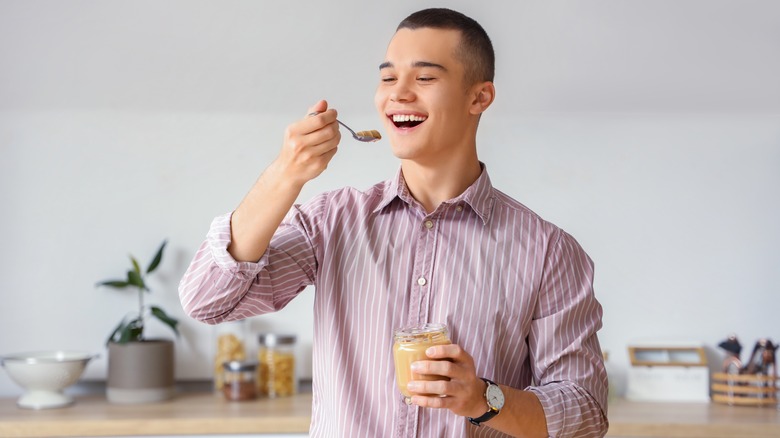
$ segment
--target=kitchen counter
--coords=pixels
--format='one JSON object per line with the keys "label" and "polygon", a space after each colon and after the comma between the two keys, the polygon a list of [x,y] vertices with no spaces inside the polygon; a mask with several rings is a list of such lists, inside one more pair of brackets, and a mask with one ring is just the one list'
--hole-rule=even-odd
{"label": "kitchen counter", "polygon": [[[15,399],[0,399],[0,436],[5,437],[80,437],[130,434],[135,435],[257,434],[306,433],[309,427],[312,396],[308,393],[286,398],[266,399],[237,403],[226,402],[218,395],[207,393],[181,393],[169,402],[136,405],[123,405],[109,404],[102,395],[79,396],[75,405],[66,408],[35,411],[16,408]],[[704,403],[643,403],[618,400],[610,405],[610,437],[765,438],[780,437],[780,412],[775,408],[743,407]]]}
{"label": "kitchen counter", "polygon": [[123,405],[108,403],[103,395],[93,395],[76,398],[76,404],[69,407],[36,411],[18,408],[15,404],[15,399],[0,399],[0,437],[73,437],[139,435],[254,434],[307,433],[309,428],[312,398],[311,393],[275,399],[262,398],[244,402],[228,402],[216,393],[180,393],[170,401],[146,404]]}
{"label": "kitchen counter", "polygon": [[610,427],[608,437],[682,438],[780,438],[780,413],[776,407],[763,407],[732,406],[715,403],[684,403],[638,402],[619,400],[610,404],[609,409]]}

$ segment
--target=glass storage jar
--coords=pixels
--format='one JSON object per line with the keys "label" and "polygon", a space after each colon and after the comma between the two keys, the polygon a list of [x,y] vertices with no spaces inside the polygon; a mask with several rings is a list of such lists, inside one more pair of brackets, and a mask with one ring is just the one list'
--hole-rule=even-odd
{"label": "glass storage jar", "polygon": [[297,394],[298,384],[295,354],[296,336],[289,334],[279,334],[265,333],[259,335],[258,362],[258,381],[261,394],[270,397],[287,396]]}
{"label": "glass storage jar", "polygon": [[434,323],[426,323],[398,329],[394,332],[394,343],[393,352],[396,374],[397,387],[408,404],[411,400],[411,395],[407,389],[407,385],[410,380],[448,380],[444,376],[424,375],[413,373],[410,366],[414,362],[429,359],[425,353],[426,349],[432,346],[451,343],[446,325]]}
{"label": "glass storage jar", "polygon": [[256,388],[256,363],[243,361],[231,361],[223,363],[223,386],[222,391],[224,395],[225,399],[232,401],[242,401],[255,399],[257,395]]}
{"label": "glass storage jar", "polygon": [[246,341],[248,334],[247,320],[240,320],[221,323],[215,327],[216,336],[213,366],[214,374],[214,389],[219,392],[223,389],[225,373],[223,367],[226,362],[237,361],[246,361],[248,357],[247,345]]}

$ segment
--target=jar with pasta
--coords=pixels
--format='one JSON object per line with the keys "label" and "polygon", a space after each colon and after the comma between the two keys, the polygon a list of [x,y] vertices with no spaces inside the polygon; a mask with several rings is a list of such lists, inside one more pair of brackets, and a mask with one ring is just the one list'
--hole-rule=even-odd
{"label": "jar with pasta", "polygon": [[259,394],[270,397],[289,396],[297,393],[297,386],[298,382],[296,370],[295,350],[296,336],[266,333],[259,335],[258,364],[258,372]]}
{"label": "jar with pasta", "polygon": [[246,320],[239,320],[222,323],[216,326],[216,339],[213,365],[214,377],[214,387],[215,391],[222,392],[225,382],[224,364],[229,362],[238,361],[246,361],[248,358],[246,341],[248,333],[247,323]]}

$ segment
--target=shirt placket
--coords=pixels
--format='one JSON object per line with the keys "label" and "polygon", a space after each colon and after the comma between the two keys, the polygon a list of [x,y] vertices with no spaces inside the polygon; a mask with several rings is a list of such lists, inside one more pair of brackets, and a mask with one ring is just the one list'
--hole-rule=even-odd
{"label": "shirt placket", "polygon": [[[438,225],[437,217],[430,215],[423,218],[418,229],[418,234],[413,237],[419,240],[415,246],[413,273],[411,281],[410,294],[410,303],[406,322],[408,326],[420,324],[427,322],[429,311],[429,303],[433,282],[434,254],[435,254]],[[407,405],[398,431],[397,436],[410,437],[418,436],[419,432],[420,408],[413,405]]]}
{"label": "shirt placket", "polygon": [[414,257],[414,261],[409,310],[407,321],[408,325],[415,325],[427,322],[429,311],[428,303],[432,286],[433,274],[434,258],[438,225],[438,220],[432,216],[425,216],[420,225],[417,237],[418,241],[416,247]]}

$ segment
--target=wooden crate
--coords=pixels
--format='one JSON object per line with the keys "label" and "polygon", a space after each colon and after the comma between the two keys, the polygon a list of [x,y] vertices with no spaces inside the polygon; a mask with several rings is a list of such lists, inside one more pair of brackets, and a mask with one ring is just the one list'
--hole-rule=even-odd
{"label": "wooden crate", "polygon": [[733,405],[760,406],[776,406],[778,402],[778,391],[780,388],[777,377],[757,375],[740,375],[720,373],[713,373],[711,386],[712,394],[712,400],[715,402]]}

